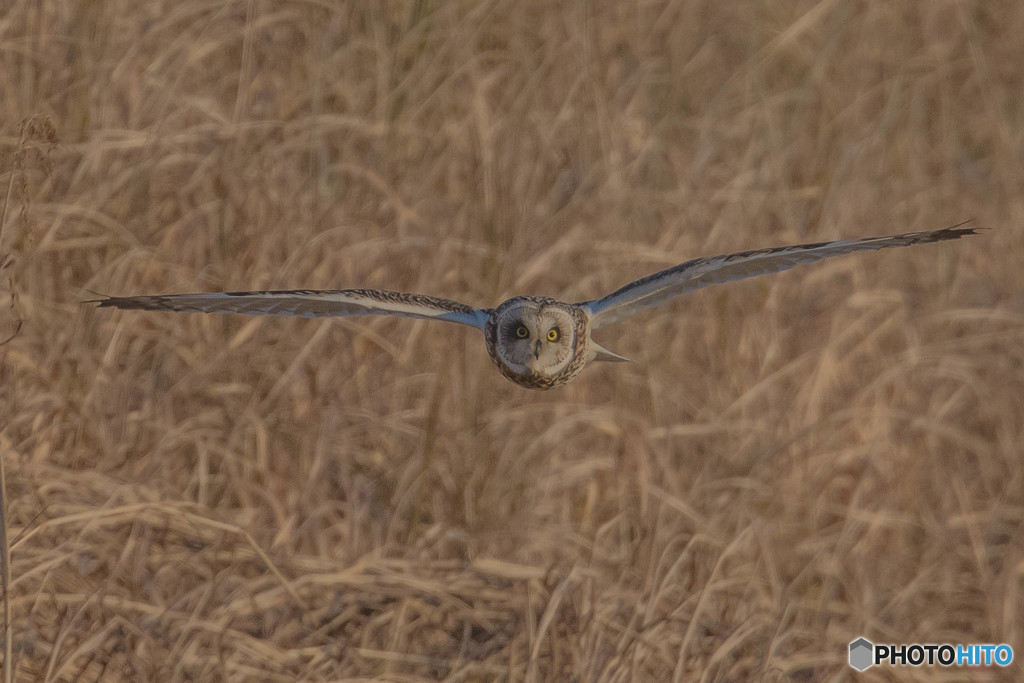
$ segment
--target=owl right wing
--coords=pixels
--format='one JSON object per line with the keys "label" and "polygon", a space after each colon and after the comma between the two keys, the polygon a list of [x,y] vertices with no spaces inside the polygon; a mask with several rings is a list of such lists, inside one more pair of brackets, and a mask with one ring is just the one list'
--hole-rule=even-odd
{"label": "owl right wing", "polygon": [[596,328],[615,322],[637,312],[657,305],[673,297],[714,284],[790,269],[795,266],[850,253],[950,240],[977,233],[977,229],[954,226],[944,229],[887,236],[777,247],[694,259],[630,283],[602,298],[577,304],[591,311],[591,326]]}
{"label": "owl right wing", "polygon": [[236,313],[255,315],[293,316],[311,318],[362,315],[392,315],[446,321],[483,329],[490,313],[489,309],[480,309],[447,299],[425,295],[370,289],[347,289],[343,290],[287,290],[180,294],[114,297],[91,301],[101,307],[143,310],[212,313]]}

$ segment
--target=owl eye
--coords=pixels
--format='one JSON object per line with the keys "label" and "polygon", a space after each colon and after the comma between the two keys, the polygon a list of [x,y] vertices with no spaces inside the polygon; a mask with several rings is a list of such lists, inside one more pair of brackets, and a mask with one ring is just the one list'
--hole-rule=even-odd
{"label": "owl eye", "polygon": [[555,342],[559,340],[560,334],[558,328],[551,328],[547,333],[547,339],[551,342]]}
{"label": "owl eye", "polygon": [[527,328],[523,325],[519,325],[515,330],[515,334],[517,338],[521,339],[525,339],[529,336],[529,332]]}

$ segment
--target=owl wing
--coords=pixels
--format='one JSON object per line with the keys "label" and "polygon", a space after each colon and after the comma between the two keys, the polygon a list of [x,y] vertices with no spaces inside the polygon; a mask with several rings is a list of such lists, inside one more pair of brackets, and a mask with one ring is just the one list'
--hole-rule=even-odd
{"label": "owl wing", "polygon": [[979,229],[955,226],[945,229],[886,236],[779,247],[694,259],[630,283],[602,298],[577,304],[589,308],[592,316],[591,325],[596,328],[615,322],[637,312],[657,305],[673,297],[714,284],[786,270],[796,266],[850,253],[950,240],[977,233]]}
{"label": "owl wing", "polygon": [[100,306],[128,309],[209,313],[239,313],[251,315],[271,315],[313,318],[358,315],[392,315],[439,320],[458,323],[482,329],[489,315],[489,309],[478,309],[455,301],[431,296],[371,289],[346,289],[342,290],[289,290],[207,293],[114,297],[92,301]]}

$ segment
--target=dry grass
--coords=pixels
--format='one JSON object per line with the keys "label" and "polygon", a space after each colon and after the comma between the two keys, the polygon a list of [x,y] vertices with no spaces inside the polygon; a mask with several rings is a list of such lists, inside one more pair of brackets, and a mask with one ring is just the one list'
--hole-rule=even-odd
{"label": "dry grass", "polygon": [[[0,303],[0,340],[22,329],[0,352],[0,431],[12,565],[11,627],[16,680],[511,681],[825,680],[847,678],[846,643],[861,634],[880,642],[1008,642],[1024,657],[1024,232],[1024,3],[1005,0],[592,3],[9,2],[0,25],[0,187],[12,187],[0,251],[14,258]],[[317,321],[105,312],[78,304],[91,290],[113,294],[249,288],[383,286],[491,305],[516,292],[585,299],[688,257],[795,242],[943,227],[971,217],[991,232],[958,243],[863,255],[698,293],[599,334],[602,344],[641,363],[590,368],[571,386],[544,394],[518,389],[491,369],[479,334],[454,326],[388,319]],[[1008,671],[870,669],[863,680],[1019,677],[1018,662]]]}

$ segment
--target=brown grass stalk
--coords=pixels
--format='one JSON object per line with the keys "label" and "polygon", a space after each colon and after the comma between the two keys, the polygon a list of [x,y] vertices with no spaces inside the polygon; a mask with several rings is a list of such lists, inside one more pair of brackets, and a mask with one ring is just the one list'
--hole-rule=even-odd
{"label": "brown grass stalk", "polygon": [[[848,678],[847,645],[860,634],[877,642],[1009,643],[1024,654],[1024,459],[1024,275],[1019,267],[1024,207],[1023,3],[962,0],[916,2],[422,2],[50,3],[10,0],[0,26],[1,247],[7,285],[0,299],[0,471],[5,531],[5,680],[812,681]],[[566,388],[540,394],[518,388],[496,374],[475,330],[404,319],[291,320],[99,310],[79,303],[93,295],[275,288],[383,287],[490,305],[517,293],[581,301],[692,257],[784,244],[938,228],[971,217],[988,231],[969,240],[852,256],[772,276],[707,288],[597,333],[598,342],[638,363],[591,367]],[[1019,679],[1019,663],[1008,669],[871,668],[863,680]]]}

